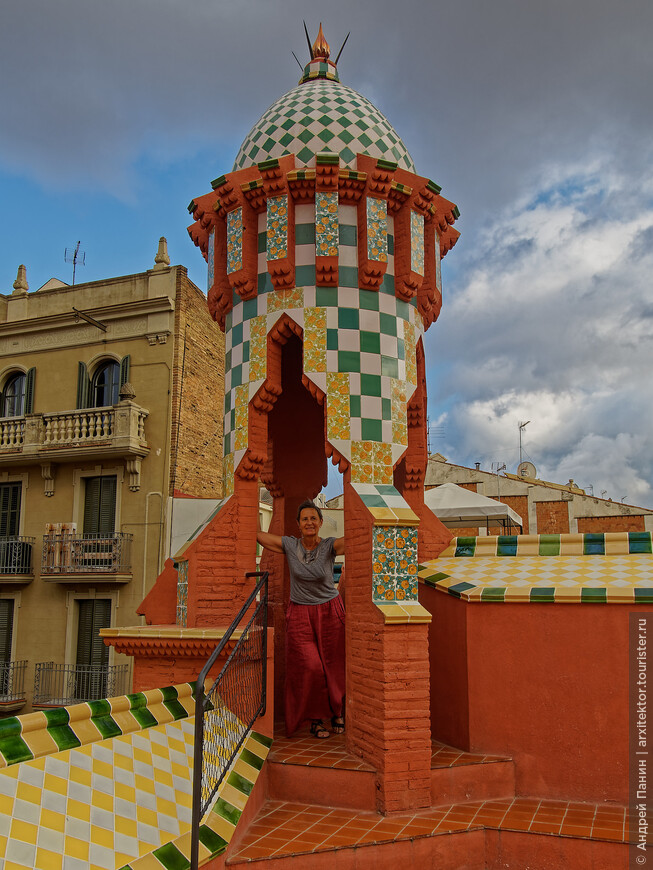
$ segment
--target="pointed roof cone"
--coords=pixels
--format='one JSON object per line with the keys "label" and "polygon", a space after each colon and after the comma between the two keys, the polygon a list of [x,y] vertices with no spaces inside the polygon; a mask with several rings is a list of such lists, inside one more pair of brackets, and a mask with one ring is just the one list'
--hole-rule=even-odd
{"label": "pointed roof cone", "polygon": [[170,260],[167,247],[167,241],[165,237],[160,237],[157,253],[154,260],[154,270],[161,270],[170,266]]}
{"label": "pointed roof cone", "polygon": [[328,60],[330,53],[330,47],[325,38],[322,27],[322,23],[320,23],[318,35],[312,47],[312,59],[319,59]]}
{"label": "pointed roof cone", "polygon": [[24,264],[18,266],[17,277],[13,284],[14,290],[12,295],[18,295],[22,296],[27,294],[29,288],[26,276],[26,268]]}

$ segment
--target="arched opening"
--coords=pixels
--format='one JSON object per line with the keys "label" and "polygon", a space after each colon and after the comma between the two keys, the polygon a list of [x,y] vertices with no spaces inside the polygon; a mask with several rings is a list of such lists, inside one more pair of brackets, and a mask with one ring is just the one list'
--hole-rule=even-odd
{"label": "arched opening", "polygon": [[25,412],[26,386],[26,376],[23,372],[18,372],[9,377],[2,392],[2,398],[1,417],[7,417],[22,416]]}
{"label": "arched opening", "polygon": [[91,382],[91,407],[104,407],[117,404],[119,398],[120,382],[120,365],[115,361],[111,360],[103,363],[98,367],[93,375]]}

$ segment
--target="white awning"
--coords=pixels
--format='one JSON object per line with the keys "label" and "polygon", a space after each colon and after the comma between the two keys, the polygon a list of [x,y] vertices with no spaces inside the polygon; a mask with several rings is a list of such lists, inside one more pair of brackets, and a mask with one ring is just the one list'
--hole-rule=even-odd
{"label": "white awning", "polygon": [[446,483],[425,492],[425,503],[432,511],[446,526],[451,528],[484,525],[491,523],[507,524],[508,522],[518,526],[523,526],[522,519],[518,514],[507,505],[464,488],[452,483]]}

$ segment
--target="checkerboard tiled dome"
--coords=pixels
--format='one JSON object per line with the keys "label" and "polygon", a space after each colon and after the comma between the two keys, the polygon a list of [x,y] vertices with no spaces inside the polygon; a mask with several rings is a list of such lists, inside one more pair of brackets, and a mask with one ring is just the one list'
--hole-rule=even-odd
{"label": "checkerboard tiled dome", "polygon": [[263,115],[244,140],[234,164],[234,170],[253,166],[262,161],[294,153],[301,164],[312,165],[316,154],[327,151],[339,155],[343,166],[355,169],[355,156],[357,152],[395,162],[402,168],[415,173],[413,160],[397,133],[384,116],[365,98],[352,89],[336,81],[322,78],[302,82],[277,100]]}

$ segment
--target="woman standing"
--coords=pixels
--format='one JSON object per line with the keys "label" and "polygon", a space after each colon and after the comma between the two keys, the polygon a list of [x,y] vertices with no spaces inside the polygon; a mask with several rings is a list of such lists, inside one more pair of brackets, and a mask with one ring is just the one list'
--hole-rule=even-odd
{"label": "woman standing", "polygon": [[345,678],[344,633],[345,615],[343,603],[332,578],[335,557],[344,553],[344,537],[320,539],[319,532],[323,521],[321,509],[308,499],[299,506],[297,515],[300,537],[279,536],[259,531],[256,538],[265,549],[286,555],[290,576],[290,601],[286,616],[286,662],[285,707],[286,735],[290,736],[307,719],[311,719],[311,733],[320,740],[331,735],[323,720],[330,718],[333,733],[344,733],[344,708]]}

